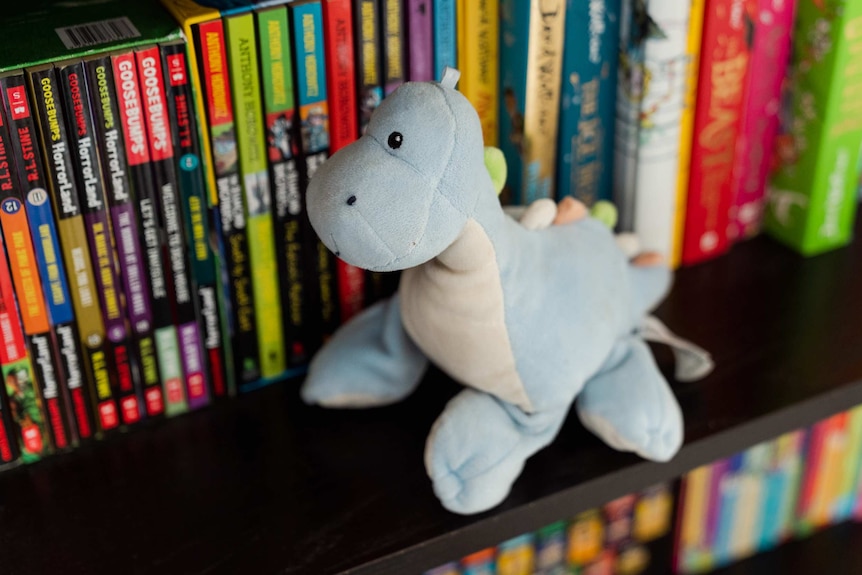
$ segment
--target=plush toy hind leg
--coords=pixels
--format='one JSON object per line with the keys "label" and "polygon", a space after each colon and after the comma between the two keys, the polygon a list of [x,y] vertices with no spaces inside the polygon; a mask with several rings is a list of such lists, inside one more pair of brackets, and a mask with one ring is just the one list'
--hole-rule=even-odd
{"label": "plush toy hind leg", "polygon": [[601,371],[587,382],[577,400],[577,412],[583,424],[613,448],[623,451],[632,451],[647,459],[665,461],[674,456],[682,444],[683,436],[683,423],[681,410],[668,384],[660,372],[646,343],[639,339],[632,337],[619,342]]}
{"label": "plush toy hind leg", "polygon": [[402,327],[398,294],[392,298],[379,302],[365,310],[339,329],[332,338],[315,356],[310,365],[308,374],[301,391],[302,398],[306,403],[338,408],[358,408],[385,405],[399,401],[411,393],[418,384],[429,362]]}
{"label": "plush toy hind leg", "polygon": [[488,394],[467,388],[450,401],[434,425],[427,441],[425,457],[426,467],[436,494],[446,508],[453,512],[465,514],[480,512],[498,504],[507,496],[512,485],[521,472],[526,459],[553,440],[565,418],[568,406],[554,412],[528,414]]}

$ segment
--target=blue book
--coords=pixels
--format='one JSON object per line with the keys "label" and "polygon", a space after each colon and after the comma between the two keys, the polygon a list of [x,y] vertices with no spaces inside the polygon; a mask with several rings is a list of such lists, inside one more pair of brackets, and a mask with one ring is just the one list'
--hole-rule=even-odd
{"label": "blue book", "polygon": [[456,4],[455,0],[434,0],[432,11],[433,25],[434,79],[438,81],[442,79],[444,70],[446,66],[457,68],[457,29]]}
{"label": "blue book", "polygon": [[512,193],[512,198],[518,203],[524,203],[521,191],[523,180],[522,160],[523,156],[524,120],[526,98],[530,17],[530,1],[501,0],[499,8],[500,16],[500,59],[499,76],[500,80],[499,147],[505,156],[507,167],[507,180],[506,184]]}
{"label": "blue book", "polygon": [[731,543],[732,543],[736,504],[739,494],[739,474],[744,462],[744,454],[740,453],[729,458],[726,472],[722,479],[719,487],[718,514],[718,522],[713,549],[716,567],[724,565],[731,561],[733,557]]}
{"label": "blue book", "polygon": [[757,550],[762,551],[770,549],[779,543],[781,531],[781,522],[777,519],[780,517],[784,499],[786,495],[788,480],[786,471],[782,469],[768,471],[764,477],[764,482],[762,504],[762,517],[766,520],[762,522]]}
{"label": "blue book", "polygon": [[557,174],[557,197],[573,196],[589,205],[598,200],[612,200],[615,119],[620,21],[620,0],[596,0],[589,2],[578,0],[567,0],[567,8],[560,111],[559,156]]}

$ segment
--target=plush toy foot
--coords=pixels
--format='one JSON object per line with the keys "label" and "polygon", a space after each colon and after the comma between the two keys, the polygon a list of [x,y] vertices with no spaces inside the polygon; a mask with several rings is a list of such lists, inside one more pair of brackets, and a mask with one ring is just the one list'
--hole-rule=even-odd
{"label": "plush toy foot", "polygon": [[418,384],[427,366],[428,360],[404,331],[401,322],[399,298],[397,294],[391,298],[373,305],[342,326],[313,359],[301,391],[301,397],[307,403],[336,408],[357,408],[386,405],[399,401],[411,393]]}
{"label": "plush toy foot", "polygon": [[508,494],[526,459],[554,439],[566,415],[565,409],[552,413],[528,414],[487,394],[467,388],[450,401],[434,425],[428,439],[425,454],[426,469],[433,483],[434,490],[444,507],[455,513],[468,514],[486,510],[500,503]]}
{"label": "plush toy foot", "polygon": [[583,424],[613,448],[623,451],[632,451],[649,460],[666,461],[673,457],[680,448],[683,438],[683,423],[681,410],[668,384],[661,374],[646,343],[640,339],[630,338],[617,344],[604,369],[587,382],[577,401],[577,412]]}

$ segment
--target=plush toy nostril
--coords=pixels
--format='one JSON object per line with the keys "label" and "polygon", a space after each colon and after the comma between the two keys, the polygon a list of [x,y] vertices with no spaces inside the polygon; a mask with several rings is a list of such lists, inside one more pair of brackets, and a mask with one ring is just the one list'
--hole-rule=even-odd
{"label": "plush toy nostril", "polygon": [[347,204],[351,206],[356,202],[356,198],[357,199],[355,195],[351,195],[347,200]]}

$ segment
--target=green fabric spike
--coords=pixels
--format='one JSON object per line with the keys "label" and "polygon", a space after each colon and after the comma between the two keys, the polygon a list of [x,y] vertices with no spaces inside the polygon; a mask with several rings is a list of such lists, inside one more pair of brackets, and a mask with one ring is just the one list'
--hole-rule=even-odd
{"label": "green fabric spike", "polygon": [[591,216],[605,224],[609,229],[613,229],[616,225],[618,220],[618,211],[613,203],[606,201],[598,201],[591,207]]}
{"label": "green fabric spike", "polygon": [[505,158],[501,150],[495,147],[487,146],[484,149],[484,163],[490,175],[496,191],[498,195],[502,192],[507,176],[507,167]]}

